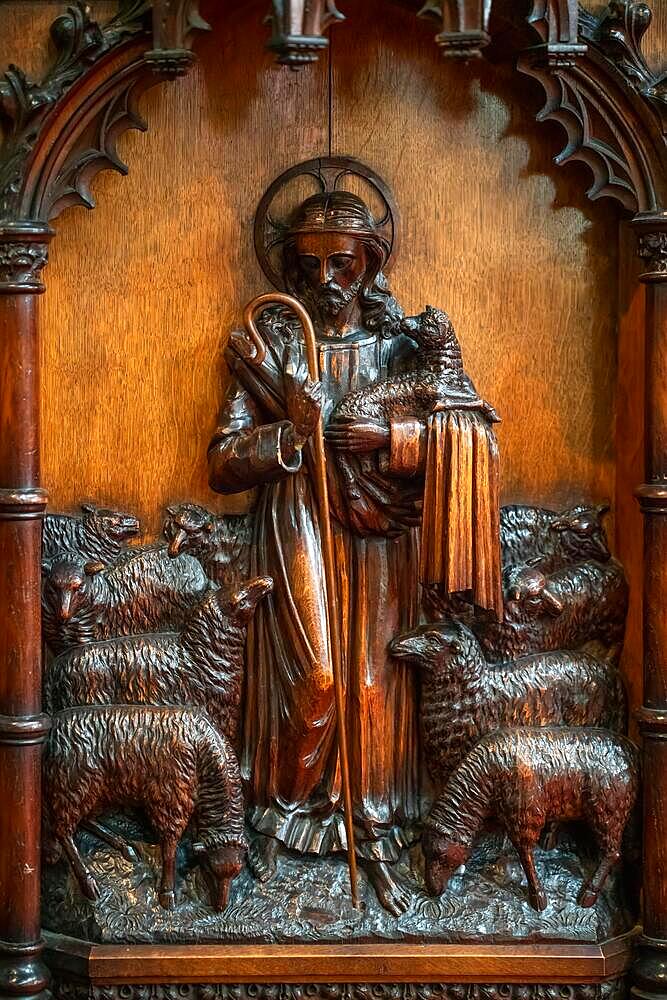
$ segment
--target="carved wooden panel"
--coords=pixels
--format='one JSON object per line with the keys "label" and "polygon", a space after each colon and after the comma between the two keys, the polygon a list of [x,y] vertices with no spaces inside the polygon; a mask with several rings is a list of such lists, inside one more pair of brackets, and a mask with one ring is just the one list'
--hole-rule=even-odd
{"label": "carved wooden panel", "polygon": [[[320,62],[297,75],[273,68],[260,36],[244,39],[261,3],[228,7],[223,63],[219,59],[215,33],[200,40],[201,66],[175,87],[146,96],[142,105],[150,133],[120,140],[132,172],[126,180],[103,174],[95,183],[99,204],[95,217],[78,212],[62,218],[53,252],[49,298],[44,300],[44,373],[45,474],[58,508],[88,496],[126,504],[150,521],[161,504],[179,497],[208,502],[203,456],[187,444],[206,437],[219,396],[221,367],[213,367],[224,334],[238,319],[243,302],[264,286],[252,247],[250,207],[280,169],[327,148],[328,105],[325,68]],[[393,184],[401,207],[403,240],[410,245],[415,265],[397,272],[397,291],[410,309],[429,301],[447,301],[477,383],[490,398],[503,400],[500,429],[505,496],[566,503],[583,493],[602,499],[614,493],[608,416],[613,404],[613,303],[604,290],[614,282],[613,212],[591,208],[577,191],[577,179],[555,171],[549,160],[558,143],[542,151],[535,139],[530,109],[520,109],[519,96],[527,83],[483,67],[473,70],[443,62],[431,41],[432,25],[399,8],[385,26],[383,43],[373,34],[373,8],[356,12],[364,42],[334,43],[333,146],[338,152],[359,151]],[[106,275],[98,275],[91,250],[80,253],[89,244],[106,263]],[[495,281],[502,252],[507,284],[505,295]],[[249,111],[239,85],[249,74],[252,82]],[[299,109],[301,128],[283,108],[288,101]],[[511,391],[517,376],[528,378],[525,394]],[[163,385],[174,382],[173,394],[157,406]],[[120,400],[110,413],[100,402],[103,398]],[[530,415],[536,430],[526,441],[525,423]],[[549,462],[535,462],[536,451],[549,453]],[[569,263],[564,271],[559,251],[565,246]],[[435,202],[419,197],[424,183]],[[79,300],[85,323],[70,306]],[[174,358],[184,377],[173,380]],[[258,134],[271,136],[270,143],[252,140]],[[574,196],[579,208],[563,207]],[[411,156],[402,151],[408,134]]]}
{"label": "carved wooden panel", "polygon": [[[322,534],[328,613],[313,608],[321,577],[313,502],[298,495],[254,523],[252,569],[263,574],[228,595],[178,569],[189,530],[204,532],[197,507],[170,506],[166,546],[119,552],[116,564],[69,559],[66,544],[44,571],[44,635],[55,660],[47,660],[46,709],[55,713],[46,766],[47,861],[63,850],[84,898],[103,898],[117,851],[141,876],[124,890],[134,904],[122,917],[100,906],[90,924],[71,884],[44,880],[45,921],[62,931],[62,899],[72,933],[135,940],[235,938],[238,896],[260,908],[241,915],[245,935],[268,941],[299,938],[283,918],[282,845],[300,854],[349,851],[350,902],[356,907],[355,847],[375,903],[355,925],[359,934],[393,936],[388,919],[411,911],[400,934],[438,934],[460,910],[447,934],[478,934],[470,908],[409,898],[409,878],[438,898],[461,864],[490,852],[484,818],[496,819],[515,847],[529,888],[516,912],[504,901],[490,935],[601,940],[628,928],[637,899],[626,898],[615,863],[633,858],[633,841],[621,842],[638,794],[638,753],[625,739],[625,700],[615,663],[624,629],[628,587],[602,533],[603,502],[565,512],[498,506],[494,408],[479,397],[508,401],[503,438],[506,497],[557,505],[626,491],[625,478],[638,464],[631,442],[640,422],[622,392],[642,382],[627,343],[636,312],[622,315],[620,379],[613,336],[616,210],[589,209],[524,141],[526,91],[503,65],[443,67],[426,48],[412,10],[394,16],[378,42],[379,3],[362,10],[348,45],[333,45],[299,90],[269,67],[248,20],[260,7],[238,3],[222,11],[210,2],[215,43],[201,41],[202,67],[172,104],[159,104],[168,131],[105,233],[108,268],[87,298],[84,260],[96,236],[64,225],[58,252],[76,262],[76,276],[60,265],[45,323],[47,473],[59,508],[87,495],[137,509],[153,534],[166,499],[210,499],[195,441],[206,440],[227,373],[213,356],[258,279],[248,248],[249,207],[279,168],[315,151],[362,153],[397,192],[411,267],[390,277],[410,319],[403,319],[379,272],[389,255],[379,221],[353,193],[311,199],[291,218],[283,284],[315,315],[323,350],[350,331],[378,347],[398,323],[421,359],[349,363],[363,383],[336,405],[323,439],[319,409],[315,331],[299,303],[282,298],[301,317],[310,357],[299,369],[294,334],[279,313],[261,318],[265,349],[249,354],[236,333],[228,359],[236,378],[209,450],[210,487],[225,495],[259,485],[260,509],[276,484],[305,482],[318,467],[319,525],[329,525],[327,482],[333,490],[337,552],[330,530]],[[649,70],[638,44],[650,18],[647,7],[613,0],[602,22],[565,0],[535,1],[531,19],[544,41],[520,65],[548,91],[543,118],[566,124],[569,145],[557,162],[582,159],[595,173],[590,198],[608,194],[626,208],[644,210],[640,243],[647,294],[647,483],[638,490],[646,523],[645,704],[646,851],[659,870],[662,848],[663,620],[667,416],[662,416],[667,225],[649,215],[665,197],[665,155],[655,123],[665,118],[664,83]],[[124,171],[115,139],[129,127],[141,127],[137,100],[152,82],[190,69],[189,35],[204,27],[196,0],[159,0],[153,6],[152,37],[144,0],[125,0],[110,28],[99,29],[82,2],[72,6],[51,33],[60,56],[41,87],[11,67],[0,92],[13,157],[3,183],[5,214],[51,219],[72,203],[94,204],[90,181],[103,165]],[[27,585],[8,620],[25,624],[17,644],[26,663],[37,664],[35,624],[39,489],[34,351],[37,328],[34,300],[19,316],[12,301],[35,291],[49,232],[25,225],[2,232],[4,349],[21,413],[6,422],[2,519],[31,522],[13,537],[4,524],[8,570],[2,583],[13,603],[13,576],[24,567]],[[423,872],[407,852],[423,789],[405,776],[394,845],[377,830],[366,775],[375,772],[382,795],[399,772],[407,777],[420,745],[436,793],[422,841]],[[36,744],[47,733],[36,679],[24,668],[7,697],[0,742],[9,747],[18,724],[28,805],[39,803]],[[535,864],[546,822],[585,820],[598,835],[597,853],[558,887]],[[337,12],[333,4],[274,4],[274,48],[292,64],[326,49],[317,39]],[[462,2],[445,10],[439,45],[461,53],[485,45],[490,2]],[[409,682],[401,691],[405,734],[386,705],[395,681],[369,674],[366,647],[382,644],[372,669],[394,659],[422,673],[418,741]],[[157,867],[140,826],[117,830],[97,821],[104,805],[126,808],[138,803],[161,838]],[[340,907],[330,910],[308,860],[293,884],[318,902],[315,934],[337,942]],[[59,147],[60,93],[72,78],[100,88],[71,111],[75,147]],[[290,710],[283,712],[280,672],[301,662],[286,639],[297,625],[311,656]],[[647,933],[667,938],[663,885],[649,871],[643,887]],[[234,676],[221,697],[199,705],[198,670],[216,656]],[[420,570],[408,550],[400,573],[389,567],[400,547],[386,541],[422,519]],[[320,717],[310,686],[328,662],[336,683],[336,710]],[[79,825],[113,851],[93,875],[73,839]],[[235,757],[245,629],[268,592],[249,631],[241,780]],[[321,732],[328,749],[294,754],[296,717]],[[398,588],[420,580],[427,624],[408,631],[410,604]],[[179,908],[203,900],[200,873],[221,922],[210,927]],[[128,73],[110,77],[102,63],[117,34],[139,39],[117,53]],[[480,397],[469,380],[449,317],[424,299],[451,304]],[[177,846],[192,816],[196,834],[185,870],[177,871]],[[387,565],[363,578],[354,559],[386,549]],[[622,459],[615,465],[612,411],[620,400]],[[305,783],[318,773],[316,791],[284,796],[282,782]],[[638,580],[638,545],[628,532],[621,540]],[[659,980],[649,948],[636,982]],[[207,630],[222,615],[224,641],[216,653]],[[382,484],[386,473],[413,480],[400,494]],[[543,210],[551,189],[576,207]],[[370,442],[389,456],[337,456],[337,449],[366,452]],[[553,927],[537,917],[554,899],[560,915]],[[417,389],[439,395],[415,417]],[[121,515],[121,543],[136,532],[136,519]],[[388,633],[368,618],[377,594]],[[225,520],[203,512],[211,540]],[[482,523],[492,537],[465,552]],[[330,832],[322,817],[318,795],[334,810]],[[97,791],[87,788],[86,765],[102,776]],[[339,767],[347,828],[338,824]],[[517,897],[507,863],[499,887]],[[299,570],[280,580],[289,549]],[[243,791],[253,839],[243,834]],[[554,729],[507,729],[519,720]],[[337,756],[327,726],[338,717]],[[571,913],[575,898],[595,924]],[[470,715],[445,714],[469,699]],[[341,865],[325,879],[340,890]],[[359,839],[352,830],[351,774]],[[291,802],[307,803],[295,824]],[[466,509],[456,533],[450,513]],[[48,331],[67,336],[54,350]]]}

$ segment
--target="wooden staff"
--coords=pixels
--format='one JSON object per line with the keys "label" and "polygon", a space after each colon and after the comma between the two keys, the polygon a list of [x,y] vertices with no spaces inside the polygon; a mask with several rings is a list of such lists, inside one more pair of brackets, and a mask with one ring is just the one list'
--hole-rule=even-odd
{"label": "wooden staff", "polygon": [[[353,905],[358,908],[359,904],[351,790],[345,719],[345,703],[340,633],[333,540],[329,501],[323,424],[320,419],[313,435],[315,481],[327,594],[327,632],[336,702],[339,755],[343,796],[349,873]],[[259,295],[247,305],[244,314],[244,323],[255,351],[250,363],[260,366],[266,355],[266,347],[253,318],[261,307],[278,304],[293,310],[301,323],[305,340],[309,373],[312,380],[320,380],[317,343],[312,320],[303,305],[292,296],[277,292]]]}

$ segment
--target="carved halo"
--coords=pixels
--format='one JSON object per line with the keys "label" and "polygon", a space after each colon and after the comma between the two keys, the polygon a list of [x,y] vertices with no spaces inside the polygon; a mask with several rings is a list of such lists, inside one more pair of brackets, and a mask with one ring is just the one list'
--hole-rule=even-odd
{"label": "carved halo", "polygon": [[345,178],[359,178],[380,201],[382,207],[380,213],[376,215],[376,222],[382,234],[389,242],[390,251],[385,270],[390,270],[397,249],[398,239],[398,214],[396,204],[391,190],[378,174],[360,161],[350,157],[317,157],[291,167],[274,180],[260,201],[255,217],[254,228],[255,251],[262,270],[274,287],[283,290],[282,276],[276,257],[284,242],[287,234],[289,216],[295,204],[280,219],[271,214],[272,207],[287,188],[300,177],[311,177],[322,192],[329,192],[345,188]]}

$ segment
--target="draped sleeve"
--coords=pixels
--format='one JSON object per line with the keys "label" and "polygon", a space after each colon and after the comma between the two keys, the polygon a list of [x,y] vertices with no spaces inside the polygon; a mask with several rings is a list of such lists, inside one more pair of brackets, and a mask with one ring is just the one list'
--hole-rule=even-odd
{"label": "draped sleeve", "polygon": [[284,477],[300,470],[302,462],[301,453],[292,449],[285,441],[284,434],[291,426],[288,420],[266,423],[258,405],[238,381],[232,381],[221,411],[219,422],[208,449],[209,481],[212,489],[223,494],[237,493]]}
{"label": "draped sleeve", "polygon": [[416,418],[392,418],[390,422],[389,473],[395,476],[409,478],[424,472],[426,464],[427,438],[427,423]]}

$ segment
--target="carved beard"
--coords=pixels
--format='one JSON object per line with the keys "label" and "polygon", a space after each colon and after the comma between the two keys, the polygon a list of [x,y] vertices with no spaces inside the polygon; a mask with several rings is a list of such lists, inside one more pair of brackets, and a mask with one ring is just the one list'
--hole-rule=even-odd
{"label": "carved beard", "polygon": [[363,287],[364,275],[360,275],[346,290],[334,281],[329,281],[326,285],[320,286],[316,289],[309,287],[303,288],[303,298],[307,307],[313,307],[323,320],[336,318],[355,298]]}

